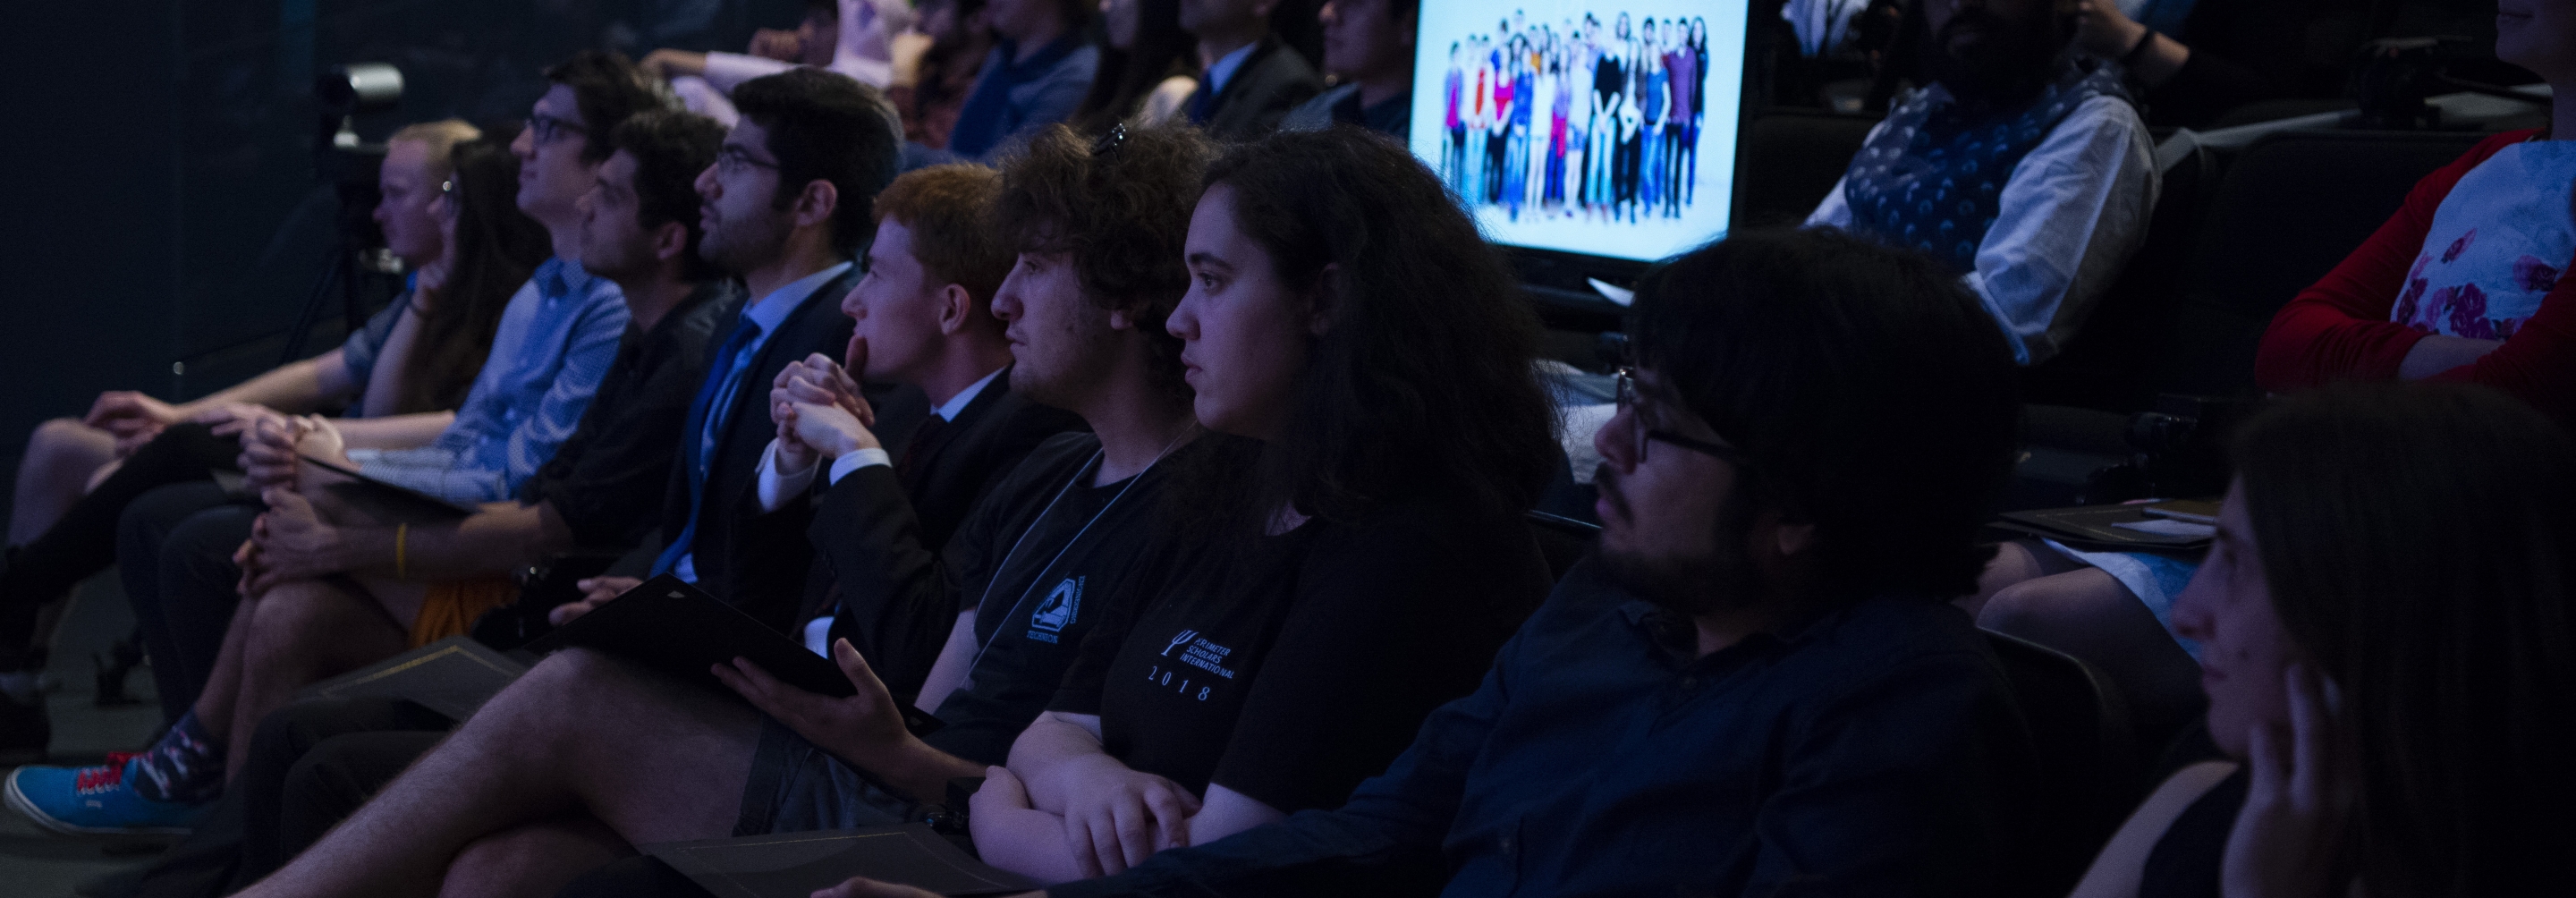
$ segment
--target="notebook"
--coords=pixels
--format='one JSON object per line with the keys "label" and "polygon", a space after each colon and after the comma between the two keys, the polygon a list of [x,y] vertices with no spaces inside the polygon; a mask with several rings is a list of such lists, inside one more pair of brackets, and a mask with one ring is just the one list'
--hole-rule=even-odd
{"label": "notebook", "polygon": [[2021,534],[2058,540],[2076,549],[2088,551],[2192,551],[2207,548],[2213,537],[2208,526],[2147,513],[2150,505],[2124,504],[2007,512],[1989,526]]}
{"label": "notebook", "polygon": [[525,672],[529,665],[489,648],[467,636],[457,636],[436,642],[368,667],[306,687],[299,692],[299,698],[383,697],[408,700],[460,722]]}

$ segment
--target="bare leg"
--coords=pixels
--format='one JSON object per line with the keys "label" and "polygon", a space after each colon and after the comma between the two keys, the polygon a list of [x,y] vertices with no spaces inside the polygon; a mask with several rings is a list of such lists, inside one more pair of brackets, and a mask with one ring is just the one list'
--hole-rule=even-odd
{"label": "bare leg", "polygon": [[2029,547],[2018,541],[2007,541],[1998,545],[1996,554],[1980,577],[1978,591],[1975,595],[1959,599],[1955,602],[1974,618],[1979,617],[1983,608],[1997,592],[2007,587],[2053,573]]}
{"label": "bare leg", "polygon": [[240,690],[252,621],[259,606],[259,599],[244,598],[237,606],[232,616],[207,683],[191,709],[208,734],[231,735],[236,695]]}
{"label": "bare leg", "polygon": [[402,652],[406,633],[369,599],[324,581],[297,581],[271,588],[259,601],[240,654],[239,683],[227,725],[228,736],[227,779],[247,760],[252,739],[261,718],[292,701],[296,692],[307,685]]}
{"label": "bare leg", "polygon": [[464,848],[449,866],[439,894],[445,898],[549,898],[582,873],[632,853],[626,842],[603,824],[585,814],[577,813],[563,817],[541,821],[475,840]]}
{"label": "bare leg", "polygon": [[735,825],[758,736],[758,718],[749,707],[704,687],[673,681],[582,649],[551,656],[491,701],[459,730],[319,844],[243,896],[431,895],[460,851],[484,836],[585,810],[631,844],[722,837]]}
{"label": "bare leg", "polygon": [[115,438],[110,434],[68,418],[48,420],[34,430],[18,471],[8,535],[8,545],[22,545],[33,541],[53,525],[83,494],[100,467],[114,460]]}
{"label": "bare leg", "polygon": [[2181,648],[2145,604],[2106,572],[2093,568],[2030,579],[1997,591],[1978,616],[1980,626],[2036,642],[2072,655],[2095,667],[2128,698],[2141,735],[2153,749],[2198,714],[2205,700],[2200,687],[2198,664]]}

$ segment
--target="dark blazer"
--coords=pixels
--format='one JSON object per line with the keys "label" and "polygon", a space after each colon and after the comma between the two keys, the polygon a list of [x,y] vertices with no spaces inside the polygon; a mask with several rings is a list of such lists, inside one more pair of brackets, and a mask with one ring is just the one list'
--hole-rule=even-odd
{"label": "dark blazer", "polygon": [[[831,582],[827,588],[809,589],[803,621],[834,613],[831,637],[850,639],[899,701],[909,701],[918,691],[958,615],[948,589],[911,587],[937,585],[936,556],[989,490],[1010,474],[1037,445],[1062,432],[1088,429],[1081,417],[1036,403],[1009,389],[1007,368],[953,420],[913,451],[912,463],[901,473],[882,465],[852,472],[823,491],[808,534]],[[906,448],[889,446],[900,464]]]}
{"label": "dark blazer", "polygon": [[[1281,43],[1274,35],[1263,39],[1215,97],[1214,108],[1200,125],[1211,138],[1227,142],[1250,142],[1270,135],[1290,111],[1322,91],[1322,78],[1301,54]],[[1184,111],[1195,110],[1208,89],[1203,73],[1200,86],[1183,105]]]}
{"label": "dark blazer", "polygon": [[[756,492],[756,468],[776,429],[767,410],[772,379],[790,362],[818,353],[837,359],[844,356],[854,323],[837,309],[839,301],[862,276],[856,267],[810,293],[763,344],[733,397],[729,416],[711,459],[691,551],[699,587],[785,633],[794,624],[812,554],[800,538],[812,514],[808,505],[794,502],[776,512],[762,513]],[[868,398],[876,405],[880,424],[898,430],[905,439],[928,407],[918,388],[871,389]],[[687,466],[674,464],[663,508],[663,539],[674,539],[687,525],[691,507]],[[709,377],[723,377],[722,343],[731,336],[751,298],[746,298],[724,314],[710,336]]]}

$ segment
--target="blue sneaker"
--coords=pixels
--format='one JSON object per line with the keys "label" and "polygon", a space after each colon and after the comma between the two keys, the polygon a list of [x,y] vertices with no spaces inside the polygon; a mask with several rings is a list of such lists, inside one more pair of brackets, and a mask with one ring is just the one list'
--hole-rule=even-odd
{"label": "blue sneaker", "polygon": [[80,835],[187,834],[211,804],[153,801],[138,794],[133,786],[138,754],[111,753],[105,765],[77,768],[50,766],[23,766],[9,773],[5,783],[6,804],[42,827],[60,833]]}

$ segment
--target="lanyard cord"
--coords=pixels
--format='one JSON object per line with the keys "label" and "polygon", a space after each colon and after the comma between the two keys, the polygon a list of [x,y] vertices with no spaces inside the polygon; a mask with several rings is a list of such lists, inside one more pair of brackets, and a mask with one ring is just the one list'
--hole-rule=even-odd
{"label": "lanyard cord", "polygon": [[[1146,468],[1133,477],[1098,511],[1078,529],[1034,575],[996,625],[995,632],[983,642],[958,688],[962,690],[972,685],[975,670],[991,647],[1003,635],[1002,624],[1014,616],[1036,586],[1042,583],[1066,553],[1164,458],[1189,434],[1185,433],[1167,445]],[[1000,578],[1027,538],[1071,489],[1105,459],[1105,450],[1098,450],[1058,492],[1024,530],[996,566],[977,605],[979,611],[987,605],[994,582]]]}

